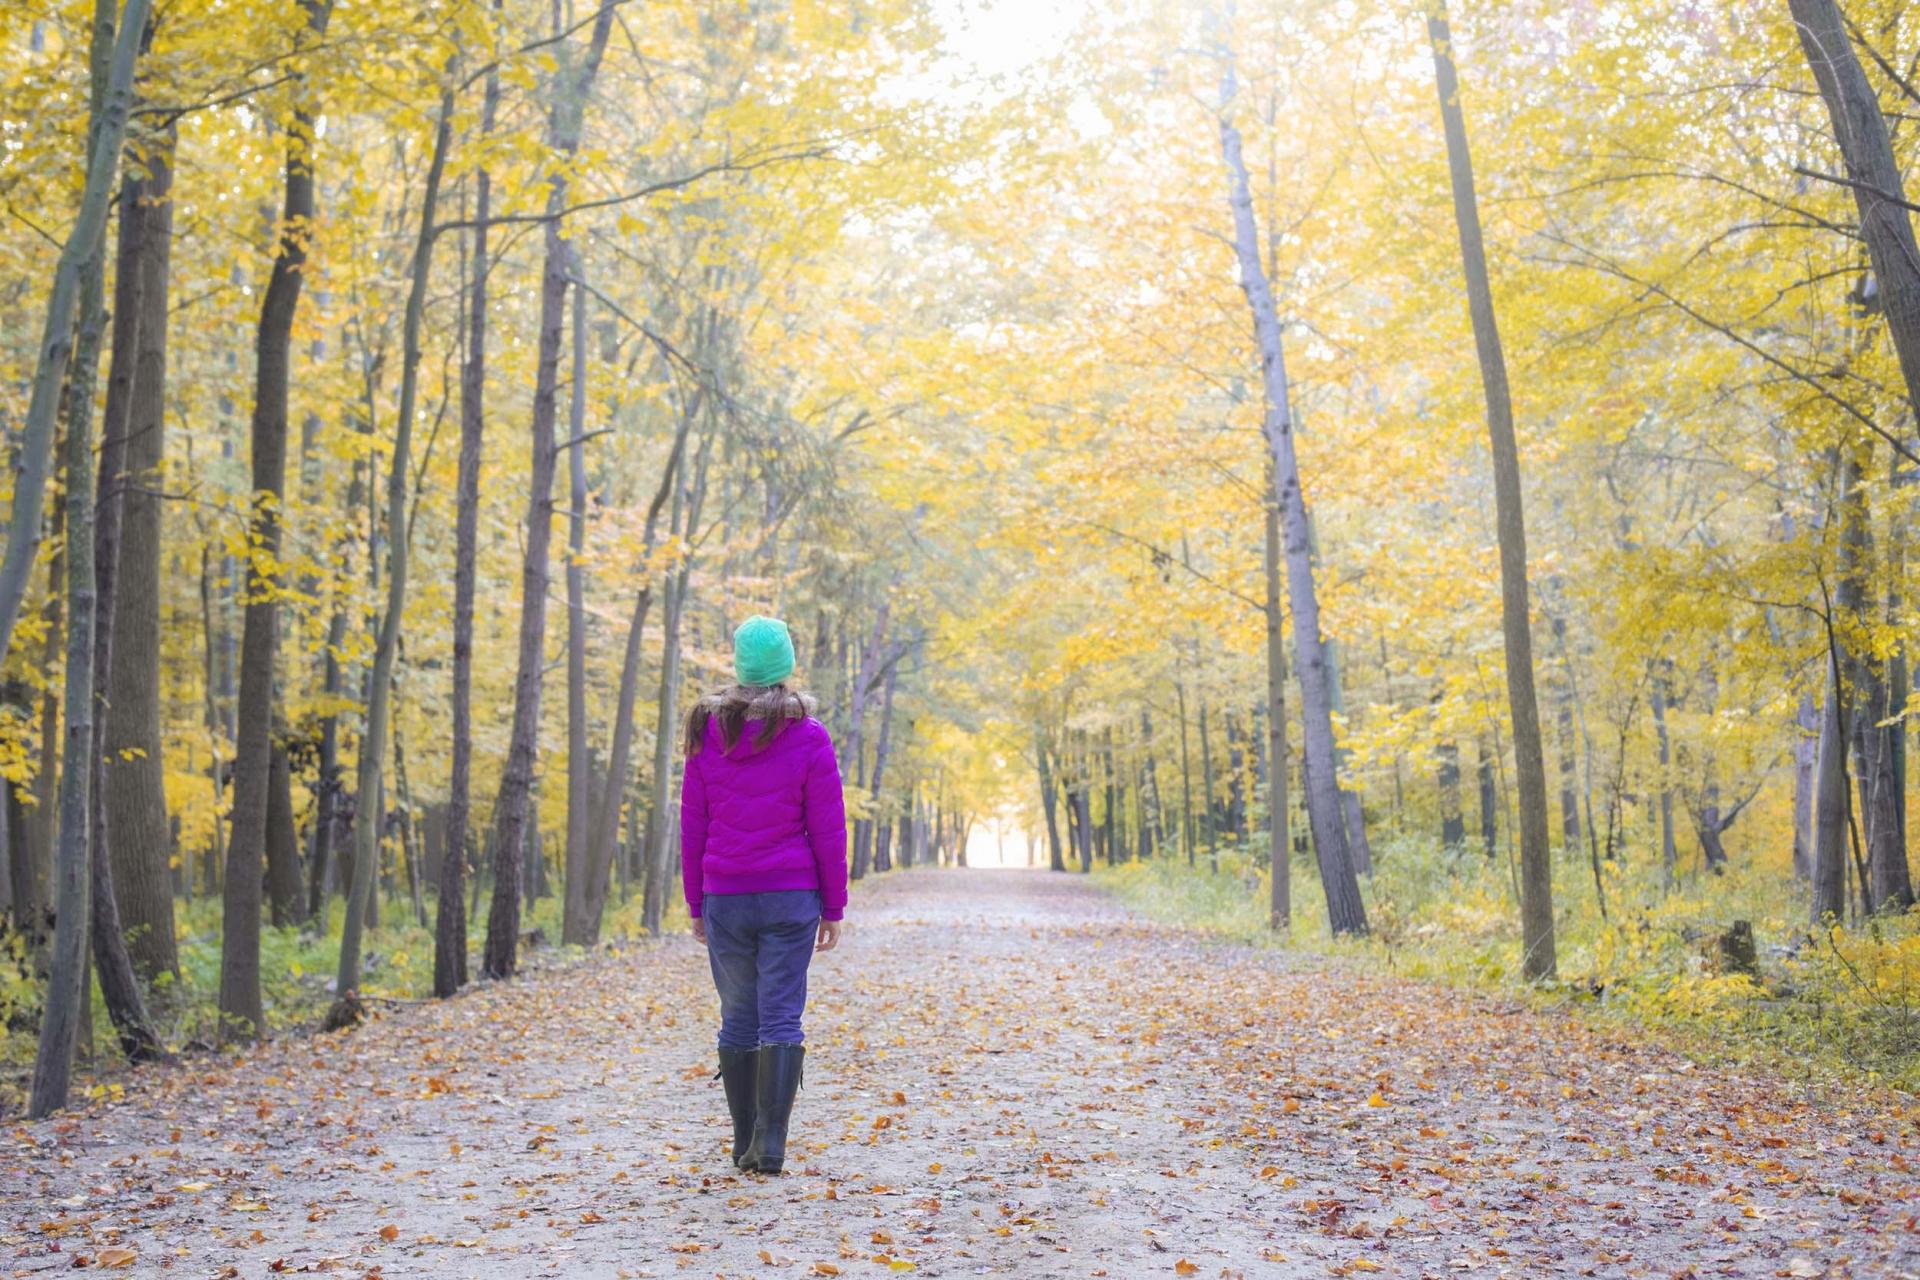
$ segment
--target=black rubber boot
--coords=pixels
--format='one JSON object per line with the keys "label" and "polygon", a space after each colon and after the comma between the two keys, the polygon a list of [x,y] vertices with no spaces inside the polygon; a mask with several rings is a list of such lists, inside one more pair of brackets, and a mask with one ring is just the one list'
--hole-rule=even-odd
{"label": "black rubber boot", "polygon": [[739,1167],[753,1136],[755,1116],[755,1097],[758,1050],[723,1047],[719,1048],[719,1075],[722,1080],[733,1127],[732,1161]]}
{"label": "black rubber boot", "polygon": [[803,1076],[804,1045],[799,1044],[762,1044],[758,1051],[752,1142],[739,1163],[742,1170],[778,1175],[783,1168],[788,1128],[792,1105]]}

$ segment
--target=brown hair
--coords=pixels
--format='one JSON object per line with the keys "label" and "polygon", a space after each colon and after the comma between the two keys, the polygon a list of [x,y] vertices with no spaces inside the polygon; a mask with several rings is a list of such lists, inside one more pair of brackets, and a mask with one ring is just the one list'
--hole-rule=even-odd
{"label": "brown hair", "polygon": [[764,746],[789,722],[801,720],[813,714],[816,708],[815,700],[811,695],[791,690],[783,683],[767,686],[734,685],[702,697],[690,708],[685,720],[684,743],[686,753],[690,758],[701,749],[709,722],[718,719],[724,751],[729,750],[741,739],[748,721],[759,721],[761,725],[756,737],[755,748]]}

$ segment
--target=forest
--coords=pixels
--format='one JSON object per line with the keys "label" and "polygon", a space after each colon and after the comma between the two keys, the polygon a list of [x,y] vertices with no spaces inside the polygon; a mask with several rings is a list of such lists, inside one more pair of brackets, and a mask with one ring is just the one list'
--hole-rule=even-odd
{"label": "forest", "polygon": [[1910,529],[1920,495],[1920,185],[1920,12],[1905,0],[1422,0],[1117,0],[1029,7],[944,0],[436,0],[10,0],[0,11],[0,392],[8,513],[0,575],[1,1112],[44,1116],[143,1079],[126,1065],[201,1059],[514,980],[525,968],[678,934],[677,723],[700,692],[729,683],[731,626],[751,612],[786,617],[838,750],[852,825],[853,900],[908,868],[966,867],[995,836],[1008,860],[1086,877],[1148,920],[1694,1038],[1859,1086],[1920,1086],[1920,931],[1909,859]]}

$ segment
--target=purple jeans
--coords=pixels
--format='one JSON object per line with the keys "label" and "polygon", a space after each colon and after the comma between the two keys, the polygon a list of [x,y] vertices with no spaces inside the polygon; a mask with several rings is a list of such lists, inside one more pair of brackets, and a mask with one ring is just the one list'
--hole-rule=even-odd
{"label": "purple jeans", "polygon": [[787,890],[738,894],[705,894],[701,903],[711,970],[721,1003],[721,1025],[717,1041],[722,1048],[751,1050],[762,1044],[803,1044],[802,1018],[807,996],[807,973],[821,917],[821,894],[816,890]]}

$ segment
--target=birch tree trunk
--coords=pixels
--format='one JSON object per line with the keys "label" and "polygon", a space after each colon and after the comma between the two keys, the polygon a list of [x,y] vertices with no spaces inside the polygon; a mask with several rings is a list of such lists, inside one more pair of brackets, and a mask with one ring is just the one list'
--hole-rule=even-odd
{"label": "birch tree trunk", "polygon": [[1220,95],[1220,143],[1228,176],[1241,288],[1248,299],[1260,352],[1266,407],[1264,425],[1280,507],[1295,635],[1296,666],[1301,692],[1305,754],[1304,786],[1309,822],[1326,898],[1331,930],[1338,935],[1367,932],[1366,912],[1348,849],[1339,791],[1326,664],[1304,497],[1296,455],[1281,325],[1260,250],[1241,138],[1228,112],[1235,92],[1234,65],[1227,54]]}
{"label": "birch tree trunk", "polygon": [[1552,871],[1544,757],[1535,690],[1528,594],[1526,541],[1521,477],[1505,364],[1491,294],[1472,167],[1444,0],[1433,0],[1427,16],[1466,286],[1487,409],[1501,568],[1503,632],[1519,806],[1523,974],[1535,981],[1553,977],[1556,965],[1551,879]]}
{"label": "birch tree trunk", "polygon": [[522,866],[538,741],[544,656],[548,555],[551,538],[557,374],[568,273],[568,248],[559,231],[569,185],[563,163],[577,153],[586,104],[608,40],[615,11],[610,3],[601,4],[585,54],[577,70],[562,64],[563,81],[549,120],[548,148],[560,165],[549,179],[536,372],[531,427],[531,492],[523,567],[518,661],[509,753],[497,800],[494,881],[482,967],[485,977],[510,978],[517,968]]}

